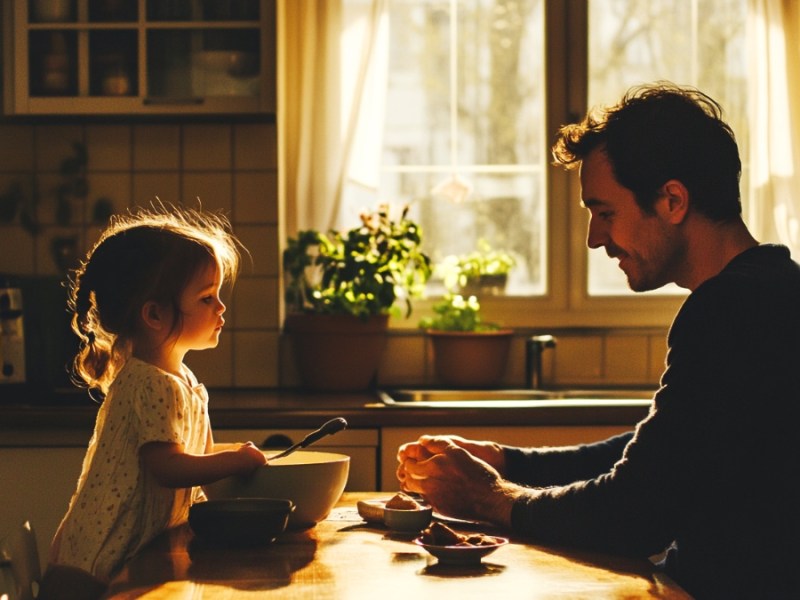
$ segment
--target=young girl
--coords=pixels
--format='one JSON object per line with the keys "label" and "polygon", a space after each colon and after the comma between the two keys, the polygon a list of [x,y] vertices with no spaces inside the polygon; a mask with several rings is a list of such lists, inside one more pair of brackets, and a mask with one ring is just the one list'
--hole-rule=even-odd
{"label": "young girl", "polygon": [[73,367],[86,385],[105,393],[74,496],[53,541],[41,595],[61,598],[67,589],[74,597],[87,598],[100,595],[115,572],[134,554],[161,532],[186,520],[191,503],[205,498],[199,486],[235,474],[246,474],[266,462],[263,454],[250,442],[221,448],[214,445],[207,411],[208,393],[183,362],[186,352],[216,347],[224,323],[220,289],[224,281],[235,279],[239,258],[238,243],[224,217],[196,211],[164,209],[115,218],[71,281],[70,302],[73,329],[83,341]]}

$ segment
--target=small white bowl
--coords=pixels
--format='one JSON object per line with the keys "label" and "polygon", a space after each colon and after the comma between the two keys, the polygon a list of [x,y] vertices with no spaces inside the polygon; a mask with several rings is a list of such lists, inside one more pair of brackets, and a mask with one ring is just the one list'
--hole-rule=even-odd
{"label": "small white bowl", "polygon": [[383,512],[383,519],[386,526],[391,530],[401,532],[418,532],[424,529],[430,524],[432,517],[432,507],[424,507],[416,509],[395,509],[384,507]]}

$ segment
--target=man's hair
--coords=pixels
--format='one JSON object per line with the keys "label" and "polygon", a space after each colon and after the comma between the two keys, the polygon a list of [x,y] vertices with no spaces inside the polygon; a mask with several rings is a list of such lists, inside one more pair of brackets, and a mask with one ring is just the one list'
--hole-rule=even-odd
{"label": "man's hair", "polygon": [[595,149],[604,150],[618,183],[631,190],[642,210],[651,212],[661,186],[671,179],[682,181],[690,193],[692,207],[710,219],[724,221],[737,218],[742,212],[739,188],[741,162],[733,130],[722,119],[722,109],[718,103],[700,91],[663,82],[630,89],[618,104],[609,108],[591,110],[580,123],[565,125],[560,128],[553,150],[554,163],[570,168],[575,167]]}

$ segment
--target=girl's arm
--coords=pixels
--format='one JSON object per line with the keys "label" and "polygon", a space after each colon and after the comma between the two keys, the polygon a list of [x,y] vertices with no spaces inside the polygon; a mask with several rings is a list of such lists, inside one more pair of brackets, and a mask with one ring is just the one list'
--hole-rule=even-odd
{"label": "girl's arm", "polygon": [[205,453],[209,454],[226,450],[236,450],[242,443],[229,443],[231,442],[216,443],[213,438],[213,431],[209,427],[207,435]]}
{"label": "girl's arm", "polygon": [[261,451],[251,442],[230,445],[231,449],[200,455],[187,453],[181,444],[164,442],[150,442],[142,446],[139,451],[143,466],[156,480],[162,486],[172,488],[190,487],[208,484],[231,475],[243,475],[266,463],[266,459]]}

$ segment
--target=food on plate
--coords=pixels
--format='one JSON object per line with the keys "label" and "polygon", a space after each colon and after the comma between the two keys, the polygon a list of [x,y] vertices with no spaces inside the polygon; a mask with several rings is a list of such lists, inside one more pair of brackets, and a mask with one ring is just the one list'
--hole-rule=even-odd
{"label": "food on plate", "polygon": [[458,533],[447,526],[439,522],[435,522],[424,530],[421,535],[421,541],[426,544],[437,546],[479,546],[496,545],[496,538],[479,533],[475,533],[467,535]]}
{"label": "food on plate", "polygon": [[423,508],[421,505],[408,495],[402,492],[399,492],[386,502],[385,507],[390,509],[409,510],[418,510]]}

